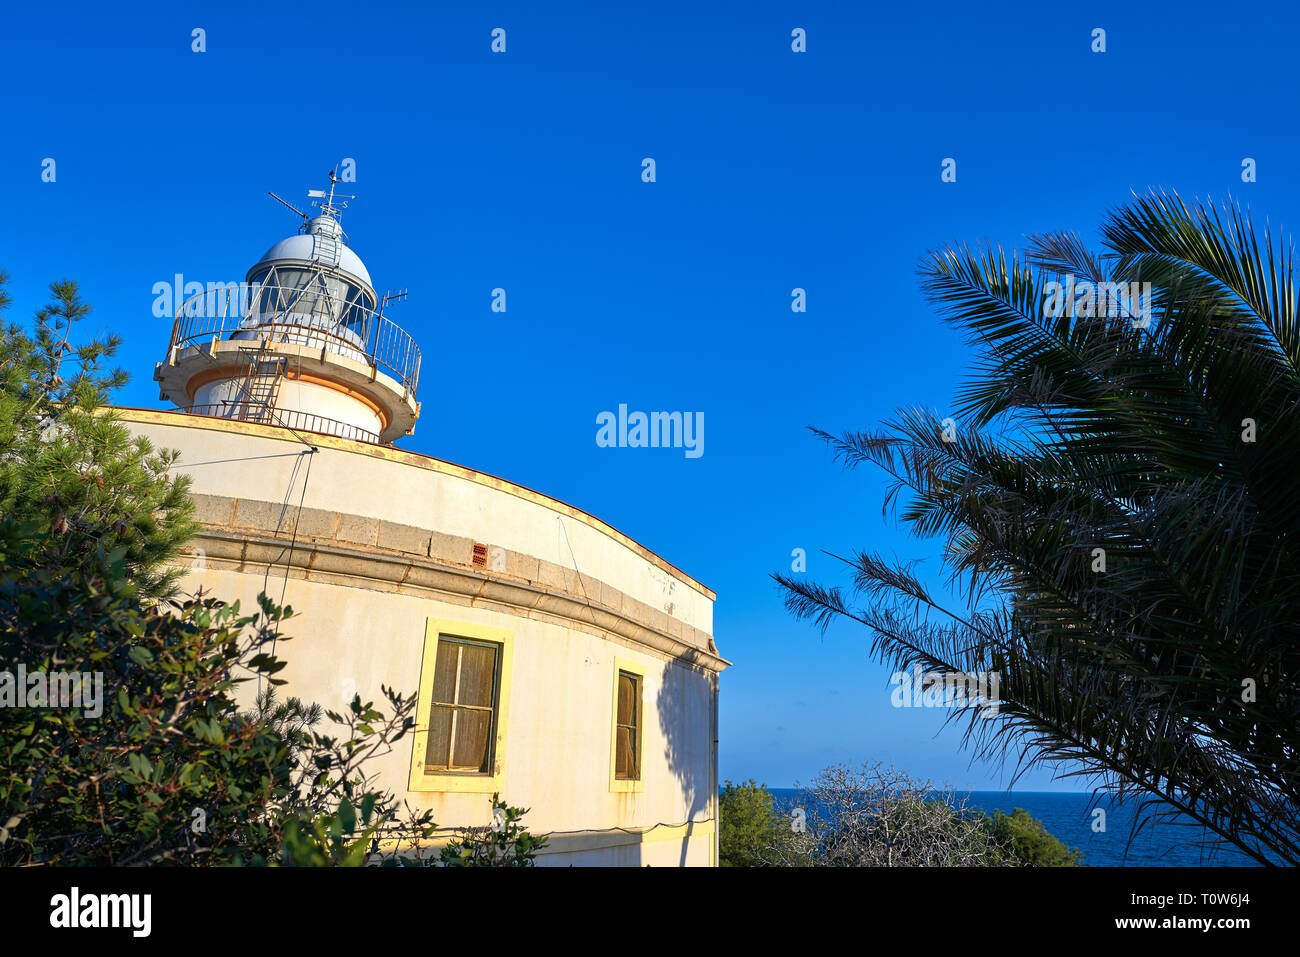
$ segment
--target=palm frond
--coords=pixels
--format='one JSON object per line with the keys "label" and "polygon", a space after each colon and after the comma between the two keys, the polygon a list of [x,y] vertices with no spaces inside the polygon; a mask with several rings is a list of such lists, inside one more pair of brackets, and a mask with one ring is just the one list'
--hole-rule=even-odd
{"label": "palm frond", "polygon": [[[1111,214],[1103,228],[1107,251],[1096,255],[1071,233],[1035,236],[1027,256],[994,247],[957,247],[930,254],[922,262],[922,291],[975,348],[975,377],[957,391],[957,431],[936,411],[906,407],[875,432],[816,433],[847,468],[871,463],[891,476],[883,505],[918,536],[940,539],[947,578],[966,608],[946,608],[908,565],[893,564],[865,549],[844,557],[852,582],[849,590],[776,575],[791,613],[824,629],[842,617],[866,627],[872,654],[900,670],[993,671],[1000,676],[1000,706],[994,719],[980,706],[956,707],[950,719],[967,721],[964,741],[978,756],[1017,759],[1017,774],[1044,762],[1073,762],[1072,772],[1118,795],[1142,795],[1144,819],[1174,810],[1263,863],[1300,863],[1300,619],[1300,497],[1292,492],[1300,455],[1300,355],[1293,253],[1266,230],[1262,243],[1240,208],[1187,207],[1177,196],[1151,195]],[[1050,282],[1065,273],[1090,284],[1151,283],[1149,323],[1116,314],[1060,315],[1044,307]]]}

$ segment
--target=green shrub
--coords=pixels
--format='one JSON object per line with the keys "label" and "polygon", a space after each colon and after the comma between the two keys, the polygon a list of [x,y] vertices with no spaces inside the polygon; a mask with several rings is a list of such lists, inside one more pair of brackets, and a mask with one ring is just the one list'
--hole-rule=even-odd
{"label": "green shrub", "polygon": [[536,852],[548,845],[546,838],[533,836],[518,823],[528,809],[508,806],[495,792],[492,797],[493,823],[487,826],[461,829],[458,837],[442,849],[438,863],[454,867],[534,867]]}
{"label": "green shrub", "polygon": [[773,795],[751,778],[747,783],[737,784],[726,780],[719,802],[720,824],[719,838],[721,867],[734,866],[741,867],[766,866],[774,863],[774,851],[785,843],[790,829],[777,815]]}
{"label": "green shrub", "polygon": [[1001,847],[1010,859],[1007,863],[1035,866],[1077,866],[1083,855],[1075,848],[1069,848],[1046,829],[1045,825],[1023,809],[1017,808],[1009,815],[999,810],[991,816],[984,817],[984,826],[995,842]]}

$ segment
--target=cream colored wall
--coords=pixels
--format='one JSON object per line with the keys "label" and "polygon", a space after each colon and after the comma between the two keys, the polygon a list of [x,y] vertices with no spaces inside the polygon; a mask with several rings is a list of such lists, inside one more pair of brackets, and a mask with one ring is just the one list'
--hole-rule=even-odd
{"label": "cream colored wall", "polygon": [[[296,609],[276,653],[289,664],[278,676],[288,681],[280,691],[339,710],[355,691],[365,700],[382,701],[381,683],[410,695],[418,688],[427,619],[432,617],[507,629],[514,634],[508,725],[505,731],[503,797],[513,805],[532,808],[525,821],[534,834],[642,827],[712,819],[710,677],[652,653],[576,630],[493,611],[403,595],[294,579],[285,582],[272,572],[267,592]],[[615,656],[645,667],[643,791],[632,793],[609,793]],[[435,822],[446,827],[490,824],[490,795],[407,791],[412,742],[408,737],[390,754],[374,762],[378,783],[433,811]],[[211,568],[189,571],[184,586],[188,592],[201,587],[215,595],[252,609],[263,586],[263,574]],[[683,840],[647,844],[640,863],[680,862]],[[574,862],[611,859],[643,852],[611,848],[574,854]],[[692,862],[707,864],[711,835],[690,838]],[[257,689],[250,683],[242,690],[249,701]]]}
{"label": "cream colored wall", "polygon": [[[304,506],[413,525],[500,546],[572,568],[596,578],[696,628],[713,634],[712,601],[685,581],[660,568],[600,530],[506,491],[453,475],[322,446],[313,457]],[[296,464],[300,465],[291,504],[298,505],[306,465],[297,461],[304,446],[297,441],[221,431],[198,426],[130,422],[131,431],[148,437],[156,446],[179,449],[182,455],[177,469],[192,475],[194,492],[279,502],[287,497]]]}
{"label": "cream colored wall", "polygon": [[[354,398],[317,384],[288,378],[280,380],[275,406],[279,410],[297,411],[325,417],[352,425],[378,436],[383,430],[381,419],[371,408]],[[200,386],[195,393],[195,404],[201,406],[238,402],[243,393],[242,380],[221,380]]]}
{"label": "cream colored wall", "polygon": [[[265,578],[265,567],[238,571],[215,562],[190,569],[184,585],[254,609],[262,588],[298,611],[277,654],[288,662],[283,692],[339,710],[355,691],[366,700],[382,701],[381,683],[413,695],[418,688],[428,618],[444,619],[510,630],[513,634],[510,697],[505,742],[503,797],[513,805],[532,808],[525,821],[533,833],[555,833],[549,864],[710,864],[715,837],[710,823],[688,838],[646,840],[614,830],[711,821],[714,813],[712,698],[715,676],[633,642],[491,608],[294,577],[284,580],[282,565]],[[322,446],[314,457],[304,505],[419,526],[481,541],[573,566],[554,511],[498,488],[453,475]],[[299,442],[190,426],[129,421],[129,428],[159,446],[182,450],[179,468],[193,477],[195,492],[280,503],[285,499],[296,462],[300,466],[290,503],[297,506],[306,468]],[[703,593],[599,529],[563,516],[579,570],[659,608],[671,602],[673,617],[712,633],[712,603]],[[610,793],[615,657],[645,668],[643,790]],[[373,766],[380,784],[433,811],[438,825],[450,827],[490,823],[490,794],[408,792],[412,742],[408,738]],[[591,847],[590,835],[565,839],[572,832],[608,832],[623,842]]]}
{"label": "cream colored wall", "polygon": [[538,858],[538,864],[544,866],[666,866],[711,866],[712,832],[701,832],[685,838],[674,835],[671,839],[657,839],[652,834],[644,841],[629,835],[625,843],[587,849],[549,853]]}

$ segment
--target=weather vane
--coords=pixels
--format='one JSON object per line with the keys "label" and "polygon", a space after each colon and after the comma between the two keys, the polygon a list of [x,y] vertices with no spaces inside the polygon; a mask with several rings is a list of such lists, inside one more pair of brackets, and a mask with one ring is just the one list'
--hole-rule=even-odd
{"label": "weather vane", "polygon": [[[322,190],[308,190],[307,196],[314,201],[311,205],[319,207],[322,213],[336,219],[341,211],[347,207],[347,201],[358,197],[351,194],[335,194],[336,183],[343,182],[336,175],[334,170],[329,170],[330,188],[328,192]],[[309,219],[308,214],[299,209],[273,192],[267,191],[270,196],[302,218],[304,223]],[[335,206],[336,199],[345,201]]]}
{"label": "weather vane", "polygon": [[[341,181],[336,175],[334,170],[329,170],[330,185],[328,196],[324,190],[308,190],[308,197],[317,200],[311,204],[319,207],[324,214],[337,218],[337,214],[347,207],[347,200],[357,197],[348,193],[335,195],[335,185]],[[335,202],[336,198],[346,200],[336,207]],[[323,198],[325,202],[319,202]]]}

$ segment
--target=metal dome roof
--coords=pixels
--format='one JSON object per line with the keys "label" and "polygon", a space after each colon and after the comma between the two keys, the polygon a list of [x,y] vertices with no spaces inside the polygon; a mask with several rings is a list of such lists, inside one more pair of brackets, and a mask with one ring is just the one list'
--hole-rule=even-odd
{"label": "metal dome roof", "polygon": [[343,243],[341,226],[331,216],[323,215],[313,219],[307,224],[308,232],[289,237],[273,245],[246,273],[246,282],[251,282],[255,274],[271,265],[316,265],[329,272],[337,273],[363,286],[373,294],[374,287],[369,273],[359,256]]}

